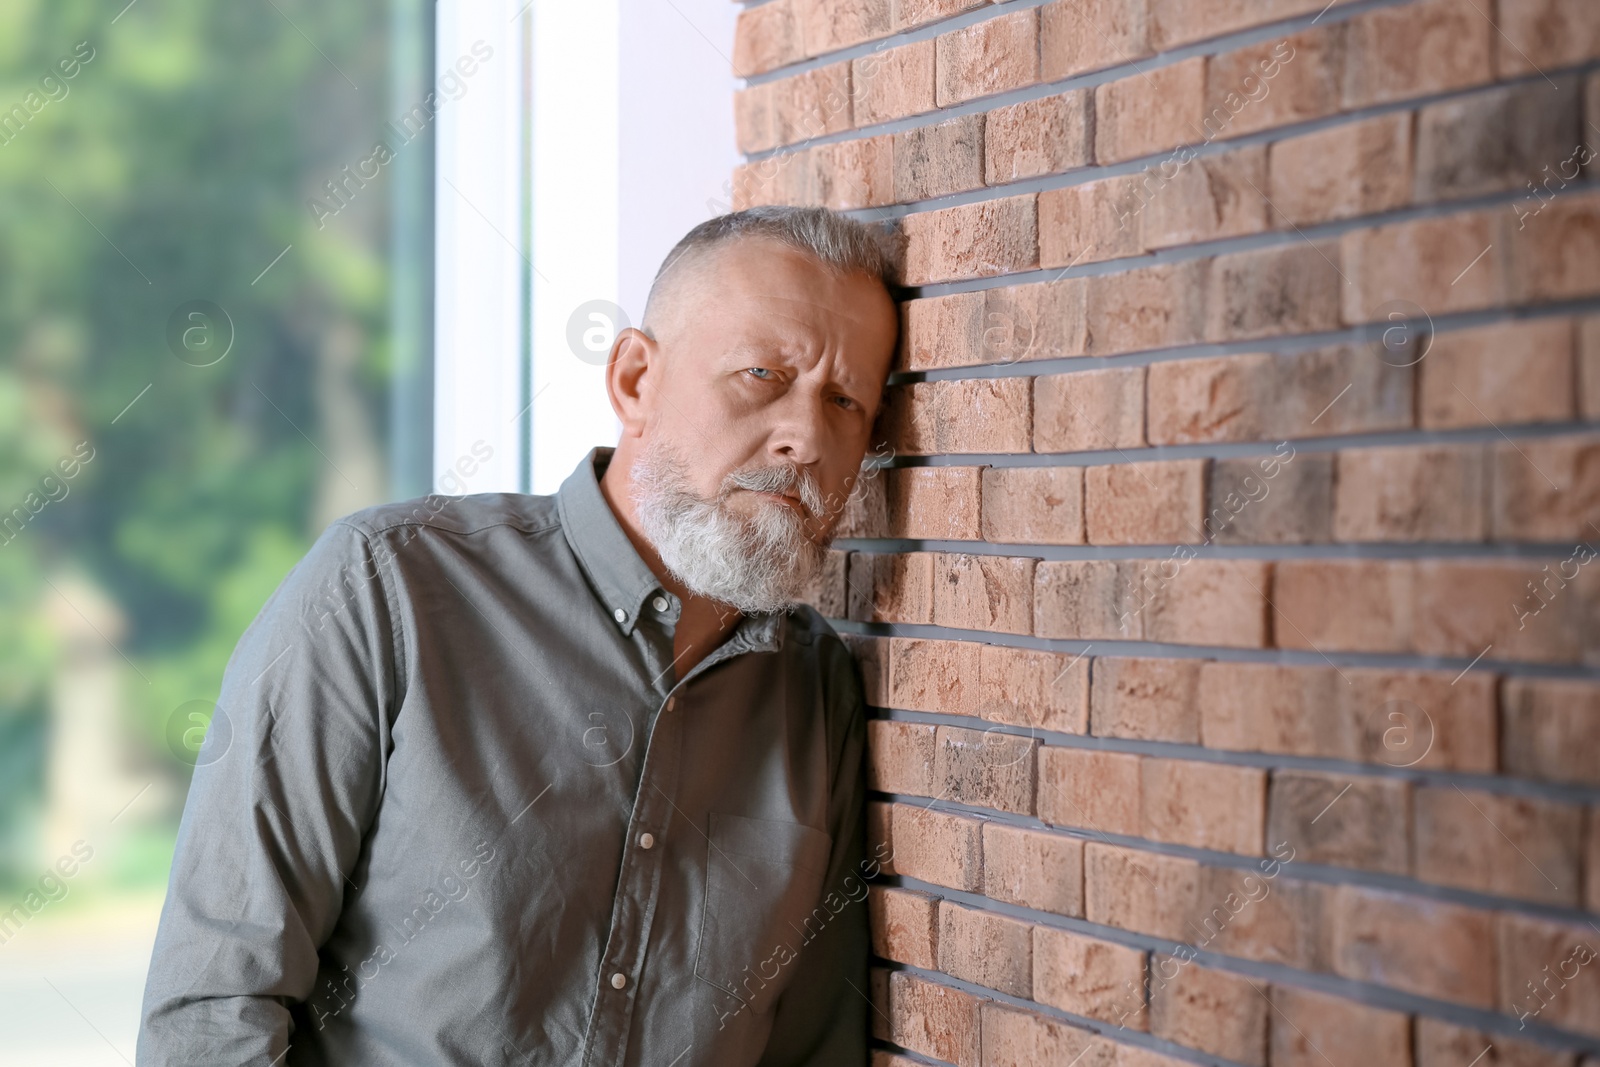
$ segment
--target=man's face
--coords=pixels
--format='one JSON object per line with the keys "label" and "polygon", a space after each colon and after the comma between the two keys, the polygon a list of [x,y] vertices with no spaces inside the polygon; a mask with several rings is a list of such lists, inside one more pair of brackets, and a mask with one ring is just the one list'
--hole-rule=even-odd
{"label": "man's face", "polygon": [[770,239],[744,239],[719,247],[699,268],[657,336],[664,357],[651,399],[652,416],[644,445],[654,437],[688,461],[687,478],[696,494],[712,499],[734,472],[786,464],[813,478],[823,507],[815,514],[792,488],[783,496],[737,488],[727,498],[728,506],[749,517],[762,508],[798,508],[811,538],[824,543],[830,539],[864,457],[894,349],[898,323],[895,306],[881,284],[862,275],[837,276],[803,253]]}
{"label": "man's face", "polygon": [[805,254],[774,240],[754,238],[731,241],[689,268],[653,327],[657,336],[648,366],[638,377],[634,419],[623,418],[638,438],[634,477],[642,521],[666,564],[694,591],[756,610],[769,610],[818,564],[860,471],[893,353],[898,326],[897,310],[881,283],[864,275],[837,276]]}

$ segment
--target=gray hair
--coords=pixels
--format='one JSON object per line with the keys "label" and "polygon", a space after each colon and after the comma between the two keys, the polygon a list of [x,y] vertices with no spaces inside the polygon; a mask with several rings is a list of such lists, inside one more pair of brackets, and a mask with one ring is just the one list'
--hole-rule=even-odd
{"label": "gray hair", "polygon": [[827,208],[764,205],[717,216],[695,226],[669,252],[654,277],[646,305],[645,320],[651,320],[651,309],[669,278],[686,262],[723,243],[742,237],[768,237],[805,253],[839,274],[862,272],[882,282],[892,293],[894,262],[888,231],[855,220]]}

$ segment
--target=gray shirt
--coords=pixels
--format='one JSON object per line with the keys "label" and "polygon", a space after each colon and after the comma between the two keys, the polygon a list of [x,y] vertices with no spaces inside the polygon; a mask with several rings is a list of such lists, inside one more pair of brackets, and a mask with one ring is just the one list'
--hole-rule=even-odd
{"label": "gray shirt", "polygon": [[266,602],[232,655],[189,791],[147,984],[138,1047],[140,1067],[606,1065],[865,1064],[867,1036],[865,880],[879,865],[864,855],[861,679],[842,641],[812,608],[742,618],[730,637],[679,680],[673,666],[673,631],[681,606],[638,556],[597,485],[612,449],[595,448],[552,496],[497,494],[426,498],[365,509],[332,523]]}

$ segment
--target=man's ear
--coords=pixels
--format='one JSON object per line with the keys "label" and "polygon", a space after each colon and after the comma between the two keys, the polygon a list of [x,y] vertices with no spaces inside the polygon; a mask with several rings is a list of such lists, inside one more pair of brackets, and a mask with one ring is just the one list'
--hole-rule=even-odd
{"label": "man's ear", "polygon": [[638,328],[626,327],[618,335],[613,344],[606,368],[606,386],[611,405],[622,425],[622,436],[641,436],[653,405],[648,392],[660,376],[661,359],[659,343]]}

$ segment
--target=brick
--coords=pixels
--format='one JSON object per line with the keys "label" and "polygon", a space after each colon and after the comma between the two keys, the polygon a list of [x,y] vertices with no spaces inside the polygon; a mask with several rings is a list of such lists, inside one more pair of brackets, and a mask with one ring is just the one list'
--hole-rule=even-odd
{"label": "brick", "polygon": [[1207,463],[1206,459],[1132,463],[1088,467],[1084,475],[1084,499],[1089,544],[1197,544],[1205,540],[1201,524],[1204,506]]}
{"label": "brick", "polygon": [[1029,9],[993,17],[936,37],[936,98],[939,108],[947,107],[980,97],[1029,86],[1039,81],[1037,11]]}
{"label": "brick", "polygon": [[1179,1067],[1191,1061],[1170,1056],[1142,1047],[1124,1044],[1117,1044],[1115,1067]]}
{"label": "brick", "polygon": [[1198,343],[1204,333],[1204,309],[1207,263],[1197,260],[1141,268],[1117,274],[1086,277],[1087,353],[1100,356]]}
{"label": "brick", "polygon": [[1519,228],[1506,227],[1511,239],[1510,283],[1513,297],[1518,302],[1547,301],[1587,297],[1600,291],[1600,195],[1585,193],[1559,199],[1545,207],[1536,218]]}
{"label": "brick", "polygon": [[[1505,440],[1492,445],[1493,522],[1495,539],[1566,542],[1571,540],[1584,541],[1594,539],[1594,526],[1600,523],[1600,434],[1538,439],[1515,445]],[[1594,549],[1562,549],[1563,561],[1548,567],[1549,585],[1539,579],[1546,590],[1557,590],[1577,576],[1584,558],[1592,557]]]}
{"label": "brick", "polygon": [[1332,540],[1334,456],[1327,454],[1296,454],[1291,446],[1282,445],[1262,458],[1212,459],[1207,487],[1206,518],[1201,522],[1208,541],[1224,544],[1312,543]]}
{"label": "brick", "polygon": [[1583,808],[1539,798],[1464,790],[1454,786],[1420,786],[1416,792],[1416,876],[1424,881],[1524,900],[1574,907],[1579,906],[1582,871]]}
{"label": "brick", "polygon": [[734,92],[734,116],[736,149],[744,155],[768,150],[778,145],[774,111],[774,94],[777,83],[765,83]]}
{"label": "brick", "polygon": [[890,0],[794,0],[806,54],[814,56],[885,36],[891,32]]}
{"label": "brick", "polygon": [[1327,1063],[1360,1064],[1364,1067],[1411,1067],[1411,1043],[1409,1019],[1405,1013],[1379,1008],[1311,990],[1275,984],[1268,991],[1273,1008],[1270,1018],[1269,1059],[1274,1067],[1326,1067]]}
{"label": "brick", "polygon": [[1285,246],[1218,256],[1210,263],[1206,340],[1229,341],[1287,333],[1309,333],[1336,328],[1339,324],[1341,279],[1337,264],[1339,252],[1332,243],[1297,242]]}
{"label": "brick", "polygon": [[1034,616],[1034,635],[1048,638],[1136,640],[1142,636],[1142,621],[1131,598],[1132,583],[1123,576],[1124,567],[1115,561],[1092,560],[1088,561],[1043,561],[1035,567]]}
{"label": "brick", "polygon": [[925,724],[874,719],[867,722],[867,741],[868,747],[867,776],[868,788],[887,792],[931,797],[938,794],[934,787],[935,727]]}
{"label": "brick", "polygon": [[1350,450],[1338,453],[1334,513],[1334,538],[1345,542],[1400,541],[1483,541],[1487,533],[1487,454],[1483,445],[1420,445]]}
{"label": "brick", "polygon": [[1410,204],[1412,182],[1410,114],[1400,113],[1361,120],[1274,142],[1268,149],[1268,194],[1274,227],[1306,226],[1393,210]]}
{"label": "brick", "polygon": [[1406,6],[1365,12],[1348,22],[1343,104],[1347,110],[1491,82],[1491,42],[1496,29],[1476,4],[1478,0],[1424,0]]}
{"label": "brick", "polygon": [[[1579,409],[1581,417],[1592,420],[1600,417],[1600,316],[1590,316],[1579,320]],[[1595,83],[1600,85],[1600,77],[1596,77]],[[1600,121],[1599,113],[1596,121]]]}
{"label": "brick", "polygon": [[1220,662],[1205,662],[1200,668],[1195,697],[1200,716],[1200,743],[1210,748],[1238,751],[1261,751],[1307,756],[1353,758],[1355,745],[1348,723],[1337,715],[1334,686],[1340,682],[1335,672],[1327,668]]}
{"label": "brick", "polygon": [[1475,426],[1568,421],[1576,416],[1572,386],[1574,370],[1573,323],[1566,318],[1511,322],[1435,335],[1422,361],[1418,365],[1419,425],[1430,430]]}
{"label": "brick", "polygon": [[1401,429],[1411,427],[1412,369],[1388,365],[1360,346],[1349,345],[1281,355],[1250,354],[1160,362],[1149,367],[1147,434],[1152,444],[1274,439]]}
{"label": "brick", "polygon": [[1553,1049],[1514,1039],[1498,1033],[1492,1035],[1437,1019],[1419,1016],[1415,1020],[1416,1067],[1458,1067],[1471,1062],[1480,1055],[1479,1067],[1576,1067],[1576,1056],[1573,1052]]}
{"label": "brick", "polygon": [[992,542],[1042,544],[1080,544],[1084,542],[1083,467],[985,467],[981,475],[982,513],[982,538]]}
{"label": "brick", "polygon": [[894,874],[892,833],[893,811],[894,805],[883,801],[869,800],[866,805],[866,835],[867,845],[878,862],[879,868],[883,874]]}
{"label": "brick", "polygon": [[1033,452],[1076,452],[1135,448],[1143,446],[1145,367],[1124,367],[1042,376],[1032,380]]}
{"label": "brick", "polygon": [[1202,663],[1192,660],[1121,657],[1098,657],[1093,661],[1090,706],[1091,730],[1095,735],[1194,744],[1199,742],[1199,709],[1197,691]]}
{"label": "brick", "polygon": [[1032,628],[1032,596],[1034,559],[935,552],[933,572],[934,605],[933,620],[936,625],[1026,635]]}
{"label": "brick", "polygon": [[1325,560],[1284,560],[1275,564],[1273,598],[1273,634],[1279,648],[1408,652],[1413,644],[1413,568],[1403,561],[1329,559]]}
{"label": "brick", "polygon": [[1345,62],[1344,25],[1332,24],[1240,48],[1212,57],[1207,68],[1204,114],[1201,121],[1206,139],[1228,138],[1323,117],[1339,110],[1341,76]]}
{"label": "brick", "polygon": [[1354,747],[1346,758],[1404,768],[1492,772],[1498,768],[1498,731],[1494,677],[1478,671],[1462,675],[1457,671],[1411,671],[1342,667],[1335,692],[1339,702],[1337,717],[1347,725]]}
{"label": "brick", "polygon": [[1230,956],[1313,971],[1328,971],[1331,955],[1329,941],[1331,898],[1335,888],[1322,883],[1298,880],[1282,873],[1298,855],[1287,842],[1275,842],[1271,849],[1283,859],[1262,859],[1254,870],[1243,871],[1218,867],[1202,867],[1197,908],[1188,919],[1186,939],[1198,947]]}
{"label": "brick", "polygon": [[[892,1053],[882,1049],[873,1049],[871,1052],[870,1067],[919,1067],[920,1061],[916,1060],[909,1056],[896,1053]],[[887,1040],[890,1035],[886,1032],[880,1035],[875,1032],[873,1036]],[[884,1024],[883,1019],[873,1019],[874,1027]],[[887,1003],[883,1009],[887,1018]]]}
{"label": "brick", "polygon": [[888,640],[859,634],[838,634],[856,661],[861,673],[865,698],[869,704],[878,707],[887,706],[888,678],[887,668]]}
{"label": "brick", "polygon": [[1507,678],[1502,685],[1502,729],[1504,770],[1508,773],[1541,780],[1600,785],[1600,761],[1594,757],[1600,750],[1600,686],[1590,681],[1523,678]]}
{"label": "brick", "polygon": [[[1183,561],[1128,562],[1137,569],[1130,579],[1130,599],[1136,611],[1143,610],[1143,637],[1150,641],[1212,646],[1264,648],[1268,640],[1266,600],[1270,583],[1271,565],[1262,561],[1207,559]],[[1175,565],[1176,575],[1167,577]]]}
{"label": "brick", "polygon": [[841,550],[829,549],[824,557],[823,564],[813,576],[809,589],[800,599],[816,608],[818,612],[829,618],[843,618],[846,614],[846,570],[848,553]]}
{"label": "brick", "polygon": [[870,889],[868,901],[872,953],[879,957],[927,969],[937,969],[938,914],[939,898],[914,891],[874,884]]}
{"label": "brick", "polygon": [[1141,757],[1131,754],[1089,749],[1044,746],[1038,752],[1038,783],[1037,812],[1042,821],[1054,825],[1071,827],[1097,833],[1136,836],[1141,832]]}
{"label": "brick", "polygon": [[1031,380],[1024,378],[989,378],[910,383],[906,386],[891,387],[889,401],[880,423],[890,446],[899,454],[1002,452],[1028,452],[1031,432]]}
{"label": "brick", "polygon": [[910,28],[949,17],[974,8],[985,6],[990,0],[894,0],[893,26],[896,31]]}
{"label": "brick", "polygon": [[982,1018],[983,1042],[983,1067],[1029,1067],[1049,1063],[1081,1063],[1085,1067],[1115,1067],[1116,1045],[1087,1031],[1053,1019],[990,1002],[983,1005]]}
{"label": "brick", "polygon": [[895,803],[891,807],[891,837],[894,849],[893,858],[894,873],[930,883],[973,892],[981,891],[982,876],[981,857],[981,819],[951,814],[920,804]]}
{"label": "brick", "polygon": [[980,536],[980,467],[913,467],[891,469],[885,472],[885,495],[886,515],[890,537],[936,540],[977,540]]}
{"label": "brick", "polygon": [[1142,836],[1158,841],[1248,855],[1262,854],[1267,775],[1264,770],[1199,761],[1145,757],[1140,763]]}
{"label": "brick", "polygon": [[1499,0],[1497,25],[1502,35],[1495,39],[1496,72],[1502,78],[1560,68],[1600,55],[1600,26],[1596,25],[1592,7],[1584,0]]}
{"label": "brick", "polygon": [[777,145],[788,145],[847,130],[852,127],[849,75],[850,62],[839,62],[812,69],[772,83],[773,126]]}
{"label": "brick", "polygon": [[975,709],[978,696],[975,683],[978,676],[980,646],[973,642],[906,638],[893,638],[890,645],[891,680],[889,696],[893,706],[900,709],[951,714],[969,714]]}
{"label": "brick", "polygon": [[980,1006],[985,999],[902,971],[891,974],[891,1040],[906,1049],[961,1067],[980,1067]]}
{"label": "brick", "polygon": [[1182,166],[1155,192],[1142,212],[1140,233],[1144,247],[1152,250],[1261,233],[1267,229],[1267,147],[1257,146],[1199,158]]}
{"label": "brick", "polygon": [[1206,75],[1206,58],[1195,57],[1145,73],[1101,84],[1095,88],[1096,138],[1096,160],[1103,164],[1115,163],[1203,140],[1201,126]]}
{"label": "brick", "polygon": [[957,803],[1032,815],[1034,811],[1035,774],[1034,754],[1040,743],[1034,739],[993,729],[983,731],[939,725],[935,773],[941,796]]}
{"label": "brick", "polygon": [[1034,194],[1026,194],[911,214],[901,220],[907,246],[902,284],[922,285],[943,281],[992,276],[1034,269],[1039,265]]}
{"label": "brick", "polygon": [[985,294],[978,292],[964,292],[935,297],[910,300],[901,303],[902,319],[898,370],[914,370],[968,365],[985,361],[979,347]]}
{"label": "brick", "polygon": [[1196,907],[1200,867],[1196,861],[1089,841],[1085,846],[1085,902],[1088,921],[1178,941],[1186,940],[1192,933],[1187,920]]}
{"label": "brick", "polygon": [[1499,1008],[1504,1013],[1521,1016],[1526,1012],[1539,1023],[1590,1035],[1600,1034],[1600,966],[1596,966],[1594,925],[1584,922],[1565,922],[1502,911],[1498,916]]}
{"label": "brick", "polygon": [[1040,9],[1039,42],[1042,81],[1055,81],[1092,70],[1125,64],[1151,54],[1146,27],[1145,4],[1139,0],[1055,0]]}
{"label": "brick", "polygon": [[1493,643],[1497,658],[1557,662],[1578,661],[1593,644],[1594,632],[1585,618],[1585,593],[1581,581],[1542,606],[1526,585],[1544,576],[1532,562],[1505,560],[1426,560],[1415,564],[1414,649],[1424,654],[1475,658]]}
{"label": "brick", "polygon": [[1044,270],[1138,255],[1144,251],[1133,192],[1137,176],[1118,176],[1076,185],[1046,190],[1039,193],[1039,264]]}
{"label": "brick", "polygon": [[982,153],[984,139],[982,114],[970,114],[938,123],[919,126],[893,133],[894,201],[903,203],[939,197],[982,187],[984,183]]}
{"label": "brick", "polygon": [[1034,1000],[1076,1015],[1103,1020],[1142,1031],[1147,1027],[1144,998],[1145,958],[1144,951],[1066,930],[1040,926],[1033,929]]}
{"label": "brick", "polygon": [[1508,284],[1506,259],[1505,218],[1498,212],[1479,211],[1417,220],[1346,233],[1341,239],[1343,271],[1350,284],[1343,286],[1343,318],[1350,324],[1391,320],[1391,312],[1416,317],[1419,309],[1428,316],[1485,308],[1505,303]]}
{"label": "brick", "polygon": [[1591,912],[1600,912],[1600,806],[1591,806],[1588,812],[1584,884],[1585,888],[1584,908]]}
{"label": "brick", "polygon": [[1149,0],[1149,16],[1152,41],[1158,50],[1164,51],[1177,46],[1308,13],[1314,14],[1329,6],[1325,0]]}
{"label": "brick", "polygon": [[1493,913],[1432,899],[1385,890],[1345,885],[1337,888],[1333,910],[1334,970],[1341,977],[1373,982],[1405,992],[1483,1008],[1495,1006]]}
{"label": "brick", "polygon": [[771,3],[741,10],[736,19],[732,65],[737,77],[748,78],[797,61],[806,55],[792,0],[775,0]]}
{"label": "brick", "polygon": [[985,825],[983,831],[984,889],[987,896],[995,900],[1066,916],[1083,917],[1083,840],[992,822]]}
{"label": "brick", "polygon": [[880,135],[815,146],[809,150],[812,166],[810,201],[840,212],[895,203],[892,136]]}
{"label": "brick", "polygon": [[1090,164],[1093,160],[1092,129],[1092,90],[1082,89],[1025,101],[990,110],[985,116],[985,182],[991,186],[1061,172]]}
{"label": "brick", "polygon": [[933,40],[921,40],[851,60],[851,73],[853,117],[858,128],[935,110],[934,87],[935,51]]}
{"label": "brick", "polygon": [[1579,84],[1575,76],[1502,87],[1426,106],[1418,111],[1414,193],[1417,203],[1482,195],[1519,188],[1540,174],[1541,169],[1568,157],[1581,139]]}
{"label": "brick", "polygon": [[939,969],[954,977],[1019,997],[1029,998],[1032,993],[1032,928],[1028,923],[986,911],[964,907],[945,900],[939,907]]}
{"label": "brick", "polygon": [[930,623],[932,615],[932,555],[927,553],[879,554],[852,552],[849,564],[849,619],[863,622]]}
{"label": "brick", "polygon": [[1088,730],[1089,663],[1084,657],[986,644],[980,647],[979,661],[980,692],[974,703],[976,713],[988,720],[1074,734],[1085,734]]}
{"label": "brick", "polygon": [[1049,359],[1081,355],[1087,351],[1087,278],[1071,278],[1039,283],[991,288],[985,291],[981,348],[985,358],[1009,364],[1026,359]]}
{"label": "brick", "polygon": [[[885,968],[873,966],[869,968],[869,998],[873,1010],[870,1017],[872,1037],[885,1041],[891,1038],[890,1016],[893,1011],[890,982],[891,972]],[[875,1056],[872,1067],[887,1067],[887,1065],[880,1065]]]}
{"label": "brick", "polygon": [[1266,835],[1269,842],[1288,841],[1306,862],[1404,875],[1410,872],[1410,785],[1404,781],[1303,771],[1276,770],[1272,775]]}
{"label": "brick", "polygon": [[1158,955],[1151,962],[1150,1033],[1167,1040],[1250,1067],[1265,1067],[1269,1007],[1262,985],[1245,977],[1201,966],[1181,957]]}

